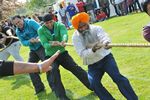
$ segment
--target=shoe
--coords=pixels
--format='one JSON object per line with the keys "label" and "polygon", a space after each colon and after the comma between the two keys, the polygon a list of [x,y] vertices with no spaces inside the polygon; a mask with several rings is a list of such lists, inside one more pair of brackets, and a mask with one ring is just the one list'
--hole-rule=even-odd
{"label": "shoe", "polygon": [[35,94],[36,95],[37,95],[42,92],[45,92],[45,88],[40,88],[42,89],[37,90]]}
{"label": "shoe", "polygon": [[71,100],[66,96],[62,97],[58,97],[60,98],[57,100]]}

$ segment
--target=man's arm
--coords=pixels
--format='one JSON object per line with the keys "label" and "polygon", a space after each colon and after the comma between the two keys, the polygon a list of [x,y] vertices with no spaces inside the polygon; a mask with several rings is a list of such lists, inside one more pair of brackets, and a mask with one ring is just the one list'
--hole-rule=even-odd
{"label": "man's arm", "polygon": [[6,39],[6,35],[5,34],[0,32],[0,44],[5,44]]}
{"label": "man's arm", "polygon": [[99,41],[96,41],[102,44],[105,44],[109,42],[110,44],[111,41],[108,35],[102,28],[102,27],[97,26],[95,31],[96,31]]}
{"label": "man's arm", "polygon": [[65,26],[66,25],[60,24],[59,28],[60,26],[60,34],[62,39],[61,44],[61,46],[65,46],[65,44],[68,40],[68,35],[67,30]]}
{"label": "man's arm", "polygon": [[12,34],[12,30],[10,29],[9,29],[5,32],[10,36],[14,35]]}
{"label": "man's arm", "polygon": [[[14,74],[22,74],[27,73],[42,72],[46,72],[50,70],[51,70],[51,66],[50,66],[53,62],[58,56],[60,52],[61,51],[57,51],[53,56],[46,60],[40,63],[31,63],[17,62],[18,61],[14,62]],[[41,66],[41,70],[40,68]]]}
{"label": "man's arm", "polygon": [[42,72],[46,72],[50,70],[51,70],[51,65],[53,62],[58,56],[60,52],[61,51],[57,51],[53,56],[46,60],[42,62],[37,64],[38,63],[28,63],[17,61],[16,62],[0,61],[1,62],[0,65],[0,76],[8,76],[16,74],[23,74],[27,73]]}
{"label": "man's arm", "polygon": [[42,44],[45,49],[50,49],[52,45],[50,44],[48,38],[46,34],[48,34],[46,29],[45,31],[43,28],[43,26],[41,26],[38,30],[38,35],[40,39],[41,44]]}
{"label": "man's arm", "polygon": [[14,31],[11,27],[7,27],[5,28],[6,30],[6,34],[8,35],[7,38],[19,39],[19,38],[13,35],[16,35],[12,32]]}
{"label": "man's arm", "polygon": [[21,33],[17,27],[16,32],[16,34],[22,44],[22,45],[27,46],[31,45],[30,41],[29,40],[24,38],[24,37],[20,35]]}
{"label": "man's arm", "polygon": [[[82,38],[77,35],[77,33],[74,33],[74,35],[72,37],[73,44],[79,56],[83,58],[90,57],[95,53],[92,51],[92,46],[89,48],[87,48],[83,42]],[[77,32],[77,31],[76,30],[76,32]]]}

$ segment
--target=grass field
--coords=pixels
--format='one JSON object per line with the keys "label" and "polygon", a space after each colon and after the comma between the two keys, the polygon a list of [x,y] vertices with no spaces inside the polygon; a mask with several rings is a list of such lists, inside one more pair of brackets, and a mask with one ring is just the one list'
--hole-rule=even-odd
{"label": "grass field", "polygon": [[[118,64],[121,73],[128,78],[139,98],[139,100],[150,100],[150,48],[112,48],[112,51]],[[146,14],[142,13],[137,13],[139,14],[132,14],[127,16],[119,17],[115,17],[103,22],[99,22],[94,25],[99,25],[103,27],[109,35],[111,38],[113,43],[133,43],[131,42],[138,43],[143,43],[147,42],[143,39],[143,37],[141,33],[143,26],[147,24],[148,23],[150,19],[149,18]],[[39,94],[38,96],[34,95],[34,90],[32,84],[28,75],[17,75],[13,77],[9,77],[1,78],[0,81],[0,100],[57,100],[54,94],[49,87],[44,73],[41,76],[46,88],[46,92],[44,93]],[[98,100],[98,97],[96,96],[78,81],[72,74],[61,67],[60,68],[63,83],[65,87],[67,94],[67,96],[73,100]],[[121,94],[118,89],[116,85],[115,85],[107,74],[105,74],[102,80],[102,82],[104,85],[114,97],[117,100],[125,100],[125,99]],[[75,51],[73,47],[68,47],[65,49],[67,49],[74,59],[79,65],[83,66],[84,69],[87,70],[87,67],[82,65],[82,61],[79,57]],[[26,62],[27,61],[29,49],[22,46],[21,50],[21,54],[24,58]],[[72,29],[73,30],[69,30],[69,42],[71,42],[71,37],[74,30]],[[14,59],[11,56],[10,60]]]}

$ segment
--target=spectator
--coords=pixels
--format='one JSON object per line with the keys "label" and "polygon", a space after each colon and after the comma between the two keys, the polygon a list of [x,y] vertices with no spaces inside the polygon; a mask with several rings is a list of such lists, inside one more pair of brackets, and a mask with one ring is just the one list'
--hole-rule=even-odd
{"label": "spectator", "polygon": [[149,15],[150,17],[150,0],[142,0],[143,4],[143,5],[142,8],[143,6],[143,11]]}
{"label": "spectator", "polygon": [[61,4],[60,3],[59,8],[60,6],[59,13],[61,17],[62,23],[67,27],[65,28],[70,29],[69,25],[67,24],[69,23],[68,20],[67,16],[66,12],[67,14],[65,7],[61,6],[63,5]]}
{"label": "spectator", "polygon": [[128,5],[129,9],[129,11],[130,13],[134,11],[135,9],[133,3],[134,5],[134,0],[127,0]]}
{"label": "spectator", "polygon": [[139,9],[142,13],[141,3],[140,5],[139,0],[134,0],[134,7],[137,13],[138,12],[137,5]]}
{"label": "spectator", "polygon": [[49,12],[47,13],[51,14],[52,17],[53,15],[53,20],[57,22],[58,21],[57,12],[55,11],[54,10],[52,6],[50,7],[49,8]]}
{"label": "spectator", "polygon": [[119,16],[126,14],[125,13],[124,4],[125,0],[110,0],[111,4],[114,6],[116,14]]}
{"label": "spectator", "polygon": [[99,0],[100,4],[100,6],[107,16],[109,18],[110,17],[110,13],[109,0]]}
{"label": "spectator", "polygon": [[68,5],[66,9],[69,14],[71,20],[72,16],[73,16],[78,13],[77,12],[77,11],[73,3],[72,5],[69,1],[68,4]]}
{"label": "spectator", "polygon": [[34,14],[33,16],[32,14],[32,18],[37,22],[40,23],[40,21],[38,17]]}
{"label": "spectator", "polygon": [[96,20],[94,10],[94,2],[89,2],[87,3],[86,3],[84,7],[86,12],[90,15],[90,20],[91,18],[90,22],[92,23],[96,22]]}
{"label": "spectator", "polygon": [[85,12],[85,11],[84,7],[86,3],[84,2],[82,1],[84,0],[77,0],[78,2],[76,4],[77,7],[79,12]]}
{"label": "spectator", "polygon": [[107,15],[105,13],[102,9],[98,10],[96,12],[96,17],[97,21],[103,21],[107,19]]}

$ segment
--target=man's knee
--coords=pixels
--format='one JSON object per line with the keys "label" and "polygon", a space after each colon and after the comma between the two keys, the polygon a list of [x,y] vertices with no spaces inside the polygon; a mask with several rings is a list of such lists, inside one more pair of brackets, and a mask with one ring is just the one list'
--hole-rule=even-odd
{"label": "man's knee", "polygon": [[100,80],[94,79],[96,78],[90,77],[88,74],[88,78],[90,83],[90,88],[94,89],[95,86],[97,86],[97,84],[100,84]]}
{"label": "man's knee", "polygon": [[115,74],[115,78],[114,76],[113,81],[117,84],[124,83],[128,83],[129,82],[128,79],[120,74],[116,75]]}

